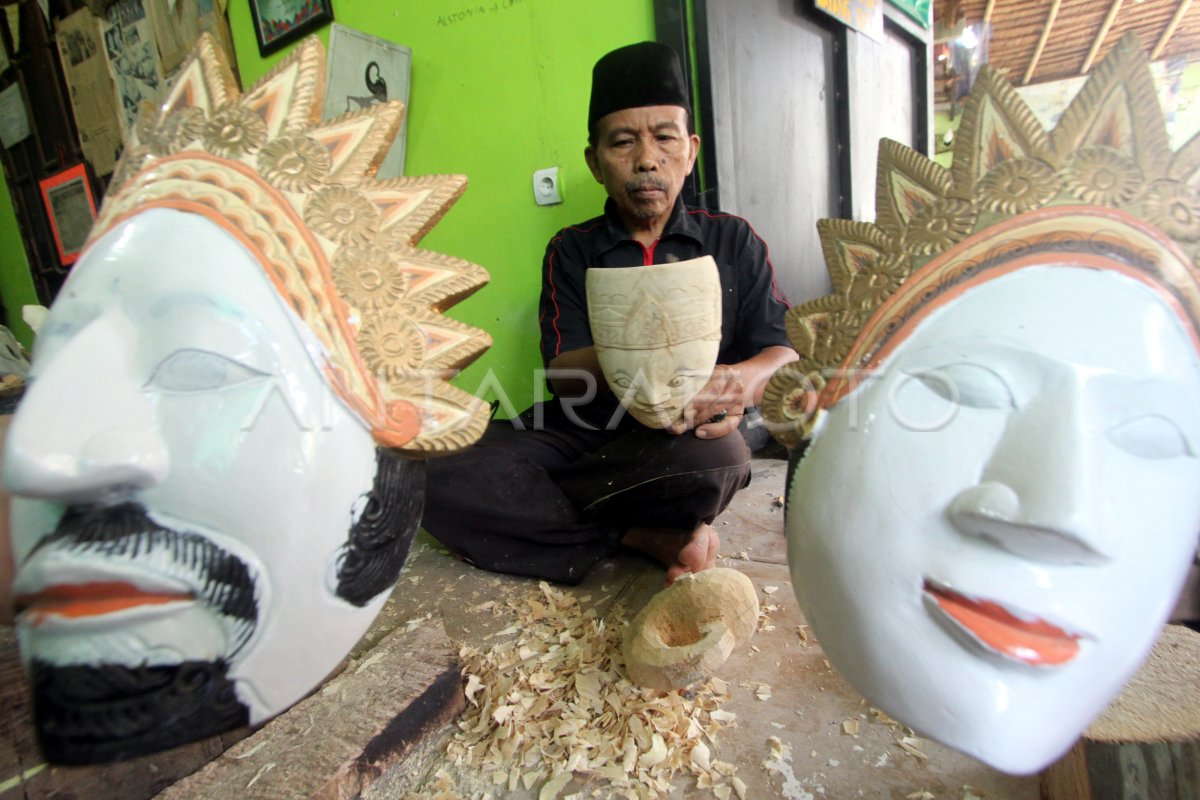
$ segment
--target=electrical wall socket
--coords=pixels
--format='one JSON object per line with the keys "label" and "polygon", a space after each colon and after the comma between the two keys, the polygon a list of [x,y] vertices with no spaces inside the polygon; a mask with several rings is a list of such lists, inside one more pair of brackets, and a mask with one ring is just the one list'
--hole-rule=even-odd
{"label": "electrical wall socket", "polygon": [[558,167],[550,167],[534,171],[533,176],[533,191],[536,203],[540,205],[548,205],[557,204],[562,202]]}

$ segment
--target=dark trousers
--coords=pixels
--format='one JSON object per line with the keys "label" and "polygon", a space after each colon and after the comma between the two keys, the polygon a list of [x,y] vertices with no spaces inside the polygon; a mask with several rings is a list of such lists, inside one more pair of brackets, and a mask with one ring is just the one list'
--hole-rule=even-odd
{"label": "dark trousers", "polygon": [[513,420],[492,421],[479,443],[457,454],[428,460],[423,526],[438,541],[471,563],[484,569],[577,584],[597,561],[614,553],[630,527],[666,528],[690,531],[703,522],[710,523],[750,480],[750,451],[739,432],[714,440],[699,439],[691,431],[678,436],[645,427],[626,416],[614,430],[580,425],[552,401],[535,406]]}

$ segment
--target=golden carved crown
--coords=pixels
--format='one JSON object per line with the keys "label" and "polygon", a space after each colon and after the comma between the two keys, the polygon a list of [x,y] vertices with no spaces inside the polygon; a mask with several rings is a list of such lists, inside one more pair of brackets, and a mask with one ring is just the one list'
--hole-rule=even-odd
{"label": "golden carved crown", "polygon": [[1186,322],[1195,342],[1200,328],[1200,285],[1194,265],[1200,252],[1200,199],[1194,185],[1200,163],[1200,133],[1173,153],[1147,60],[1133,34],[1127,34],[1095,70],[1049,134],[1007,80],[985,65],[965,105],[949,170],[894,141],[880,141],[875,223],[822,219],[817,226],[833,292],[788,310],[787,333],[801,360],[776,372],[764,392],[763,411],[774,437],[792,447],[810,438],[822,412],[850,392],[861,375],[874,369],[927,314],[970,286],[1055,257],[1097,269],[1116,269],[1158,291]]}
{"label": "golden carved crown", "polygon": [[589,269],[587,273],[587,294],[591,332],[595,346],[631,350],[658,349],[697,340],[721,340],[721,291],[715,260],[707,257],[652,266]]}
{"label": "golden carved crown", "polygon": [[143,108],[89,238],[92,242],[116,225],[149,207],[167,207],[202,214],[229,232],[252,252],[285,302],[313,332],[323,349],[321,368],[333,389],[368,424],[378,444],[422,454],[453,450],[475,441],[486,425],[487,405],[444,379],[479,356],[491,344],[487,333],[443,316],[442,312],[487,283],[487,272],[470,262],[415,247],[466,188],[466,177],[451,175],[373,179],[399,128],[404,110],[402,102],[383,103],[325,122],[319,121],[325,88],[325,53],[318,39],[309,38],[245,93],[240,91],[220,49],[206,33],[180,69],[161,106]]}

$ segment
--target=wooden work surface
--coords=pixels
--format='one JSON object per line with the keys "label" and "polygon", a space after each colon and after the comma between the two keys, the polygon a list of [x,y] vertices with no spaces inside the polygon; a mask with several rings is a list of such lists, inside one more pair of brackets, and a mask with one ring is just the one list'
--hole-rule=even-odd
{"label": "wooden work surface", "polygon": [[19,664],[13,628],[0,627],[0,689],[4,701],[2,719],[4,738],[0,751],[0,800],[141,800],[157,796],[174,800],[201,798],[353,798],[380,772],[401,762],[416,741],[462,711],[463,701],[457,652],[440,625],[425,625],[413,630],[371,631],[376,640],[368,650],[354,653],[342,671],[293,708],[254,732],[243,729],[164,752],[113,764],[81,767],[50,766],[43,762],[35,743],[27,681]]}

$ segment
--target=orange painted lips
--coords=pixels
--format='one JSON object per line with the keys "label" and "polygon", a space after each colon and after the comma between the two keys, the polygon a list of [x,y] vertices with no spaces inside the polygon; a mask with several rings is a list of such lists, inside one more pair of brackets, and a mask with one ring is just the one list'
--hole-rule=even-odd
{"label": "orange painted lips", "polygon": [[943,612],[985,646],[1006,656],[1034,666],[1060,666],[1072,660],[1080,652],[1079,637],[1041,619],[1023,620],[996,603],[970,598],[926,580],[924,591],[933,598]]}
{"label": "orange painted lips", "polygon": [[21,613],[31,615],[32,624],[39,624],[50,616],[70,618],[83,618],[97,616],[140,606],[157,605],[194,600],[193,595],[186,593],[175,593],[144,590],[130,583],[121,581],[108,581],[77,584],[58,584],[46,587],[34,593],[16,596],[16,605]]}

